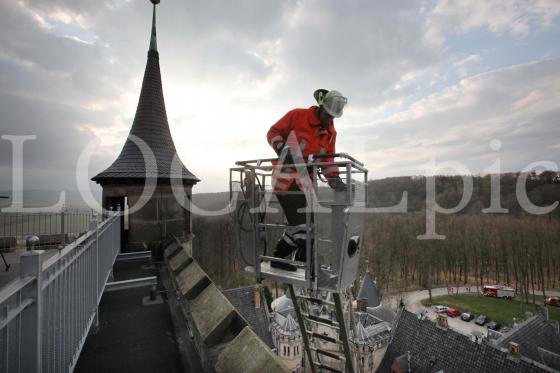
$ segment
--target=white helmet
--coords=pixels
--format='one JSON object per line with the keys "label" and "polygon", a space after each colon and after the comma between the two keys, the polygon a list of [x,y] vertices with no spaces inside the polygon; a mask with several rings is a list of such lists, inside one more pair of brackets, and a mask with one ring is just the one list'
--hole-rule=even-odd
{"label": "white helmet", "polygon": [[347,98],[343,96],[340,92],[335,90],[331,90],[326,93],[323,98],[322,103],[323,108],[333,117],[338,118],[342,116],[344,107],[347,103]]}

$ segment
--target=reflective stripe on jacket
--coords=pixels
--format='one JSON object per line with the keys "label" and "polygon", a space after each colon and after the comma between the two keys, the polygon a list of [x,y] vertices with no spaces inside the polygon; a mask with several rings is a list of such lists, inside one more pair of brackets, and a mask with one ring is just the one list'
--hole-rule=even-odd
{"label": "reflective stripe on jacket", "polygon": [[[332,120],[326,129],[322,127],[319,119],[317,116],[317,106],[313,106],[307,109],[295,109],[290,111],[271,127],[267,134],[267,139],[271,147],[276,151],[282,143],[286,143],[290,134],[294,134],[305,161],[309,155],[328,154],[335,154],[336,134]],[[274,169],[272,177],[272,186],[275,191],[287,191],[293,180],[296,180],[300,189],[307,187],[301,177],[297,176],[297,171],[292,167],[278,167]],[[328,178],[339,176],[338,167],[331,166],[321,168],[321,173]],[[324,162],[332,162],[334,158],[325,158],[317,161]]]}

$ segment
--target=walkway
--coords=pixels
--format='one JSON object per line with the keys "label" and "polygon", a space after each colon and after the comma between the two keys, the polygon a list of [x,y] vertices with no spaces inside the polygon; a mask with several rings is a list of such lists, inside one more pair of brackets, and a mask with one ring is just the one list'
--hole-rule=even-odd
{"label": "walkway", "polygon": [[[190,366],[184,367],[180,354],[168,304],[164,294],[164,303],[144,306],[141,299],[149,295],[149,288],[137,288],[105,293],[100,304],[100,319],[99,332],[95,335],[90,335],[87,339],[76,368],[77,373],[93,372],[97,373],[124,372],[146,373],[150,372],[196,372],[201,371],[200,363],[197,356],[189,357]],[[117,262],[114,267],[115,281],[158,275],[156,267],[149,268],[142,262],[131,262],[121,263]]]}

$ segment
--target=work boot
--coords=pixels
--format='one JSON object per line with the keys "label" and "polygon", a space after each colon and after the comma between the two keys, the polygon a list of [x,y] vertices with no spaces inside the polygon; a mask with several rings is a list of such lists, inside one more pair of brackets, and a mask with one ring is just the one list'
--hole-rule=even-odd
{"label": "work boot", "polygon": [[[298,248],[290,245],[283,239],[281,238],[278,242],[272,256],[279,258],[286,258],[290,256],[294,250]],[[277,262],[272,260],[270,264],[271,268],[275,268],[293,272],[297,270],[297,267],[288,263]]]}
{"label": "work boot", "polygon": [[297,246],[297,251],[295,257],[296,261],[306,262],[307,250],[306,244],[306,240],[300,239],[299,239],[295,241],[298,247]]}
{"label": "work boot", "polygon": [[[295,256],[296,261],[307,263],[307,249],[306,245],[307,241],[304,239],[297,239],[296,242],[298,249]],[[314,278],[315,273],[314,272],[314,267],[312,264],[311,269],[311,278]],[[314,243],[313,239],[312,238],[311,243],[312,249]],[[313,255],[311,255],[312,257],[313,259]]]}

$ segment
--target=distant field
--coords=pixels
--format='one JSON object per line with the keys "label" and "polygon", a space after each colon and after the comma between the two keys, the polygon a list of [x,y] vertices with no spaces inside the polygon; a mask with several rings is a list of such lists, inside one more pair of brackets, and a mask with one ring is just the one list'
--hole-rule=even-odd
{"label": "distant field", "polygon": [[[488,316],[491,320],[496,321],[501,324],[511,326],[513,322],[513,318],[522,319],[526,317],[524,312],[534,312],[536,308],[531,304],[527,304],[514,300],[507,300],[487,297],[476,294],[461,294],[457,295],[448,295],[433,297],[432,305],[442,305],[459,309],[462,312],[468,312],[477,315],[484,314]],[[560,307],[548,307],[550,319],[560,320]],[[424,306],[429,307],[429,299],[421,301]]]}

